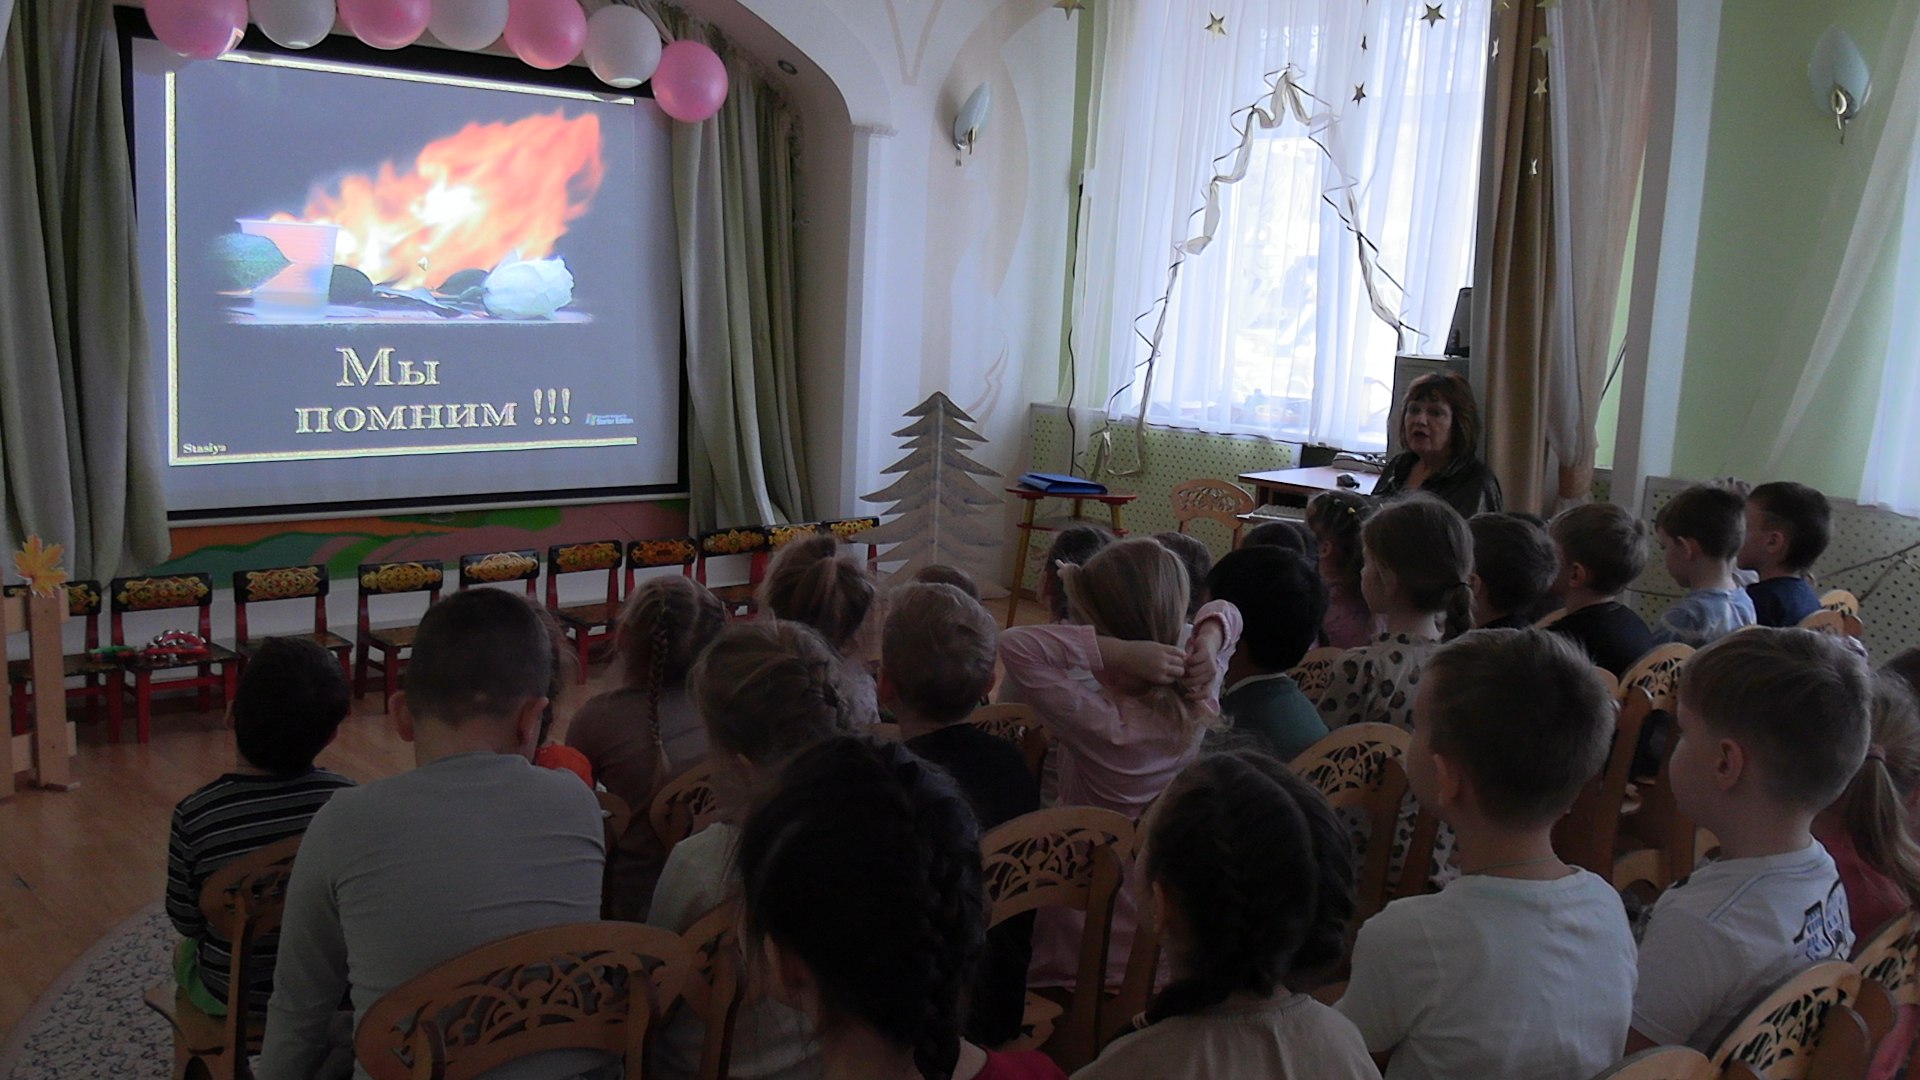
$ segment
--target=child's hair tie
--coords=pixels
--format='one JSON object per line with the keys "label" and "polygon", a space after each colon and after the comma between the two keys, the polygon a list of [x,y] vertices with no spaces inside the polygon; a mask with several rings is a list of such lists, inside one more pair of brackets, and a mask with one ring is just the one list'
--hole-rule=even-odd
{"label": "child's hair tie", "polygon": [[1875,761],[1885,764],[1886,758],[1884,746],[1880,744],[1871,744],[1866,755],[1866,760]]}

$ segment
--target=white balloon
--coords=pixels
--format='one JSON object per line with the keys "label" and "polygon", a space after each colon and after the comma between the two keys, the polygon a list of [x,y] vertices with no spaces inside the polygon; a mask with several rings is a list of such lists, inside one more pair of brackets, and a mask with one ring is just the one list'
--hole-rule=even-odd
{"label": "white balloon", "polygon": [[509,0],[433,0],[428,30],[439,42],[451,48],[469,51],[479,51],[495,43],[504,33],[508,18]]}
{"label": "white balloon", "polygon": [[286,48],[305,49],[314,46],[327,37],[334,27],[336,15],[334,0],[250,0],[249,8],[252,20],[269,39]]}
{"label": "white balloon", "polygon": [[659,64],[663,47],[657,28],[647,16],[637,8],[616,3],[597,10],[588,20],[584,56],[594,74],[609,85],[623,89],[635,87],[651,78]]}

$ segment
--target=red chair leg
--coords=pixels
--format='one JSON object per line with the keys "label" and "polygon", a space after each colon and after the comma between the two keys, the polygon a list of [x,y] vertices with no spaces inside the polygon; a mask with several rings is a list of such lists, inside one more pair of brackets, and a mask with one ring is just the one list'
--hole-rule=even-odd
{"label": "red chair leg", "polygon": [[150,672],[143,670],[136,673],[136,723],[137,741],[143,745],[150,742],[150,714],[152,685]]}
{"label": "red chair leg", "polygon": [[222,665],[222,683],[223,705],[230,706],[235,698],[240,674],[240,666],[234,662],[227,662]]}
{"label": "red chair leg", "polygon": [[353,693],[356,700],[365,695],[368,675],[370,647],[368,643],[363,640],[355,645],[355,668],[352,680]]}
{"label": "red chair leg", "polygon": [[351,657],[351,649],[345,647],[335,650],[342,671],[343,677],[350,688],[354,686],[354,676]]}

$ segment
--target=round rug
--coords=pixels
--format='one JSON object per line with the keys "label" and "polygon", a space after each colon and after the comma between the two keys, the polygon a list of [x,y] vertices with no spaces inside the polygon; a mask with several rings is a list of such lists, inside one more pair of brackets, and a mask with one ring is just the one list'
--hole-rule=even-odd
{"label": "round rug", "polygon": [[171,1063],[171,1031],[166,1020],[142,1003],[146,990],[172,980],[171,962],[176,936],[160,901],[152,902],[107,933],[62,973],[25,1014],[0,1046],[0,1078],[7,1080],[72,1080],[79,1077],[113,1077],[117,1080],[168,1080]]}

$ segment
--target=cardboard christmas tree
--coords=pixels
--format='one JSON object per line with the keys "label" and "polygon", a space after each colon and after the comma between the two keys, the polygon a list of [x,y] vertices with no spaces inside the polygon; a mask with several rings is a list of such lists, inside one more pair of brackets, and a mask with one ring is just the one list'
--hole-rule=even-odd
{"label": "cardboard christmas tree", "polygon": [[862,542],[893,546],[881,558],[896,565],[892,575],[905,580],[927,564],[946,564],[973,572],[984,552],[999,548],[1002,539],[985,508],[1001,506],[1002,498],[974,479],[999,475],[970,457],[969,451],[987,440],[970,426],[976,422],[943,393],[937,392],[905,414],[913,422],[892,434],[905,438],[903,457],[883,470],[883,474],[901,474],[892,484],[863,498],[891,504],[892,519],[861,535]]}

